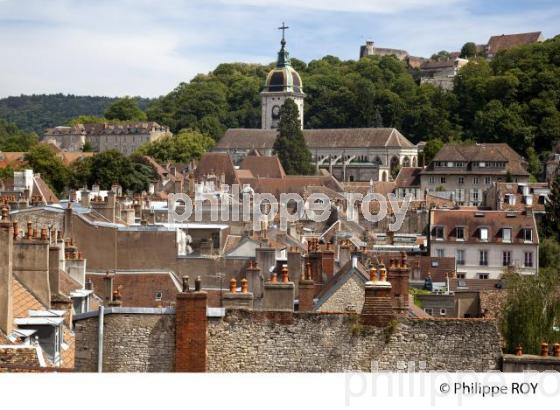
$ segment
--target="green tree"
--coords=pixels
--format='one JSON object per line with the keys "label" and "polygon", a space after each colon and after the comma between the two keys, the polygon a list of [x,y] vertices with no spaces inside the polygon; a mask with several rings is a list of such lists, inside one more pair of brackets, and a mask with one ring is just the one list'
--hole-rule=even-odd
{"label": "green tree", "polygon": [[23,132],[14,124],[0,118],[0,151],[11,152],[26,152],[37,143],[37,137],[35,133]]}
{"label": "green tree", "polygon": [[467,58],[467,59],[471,58],[476,57],[477,52],[477,48],[475,43],[473,42],[466,42],[461,49],[460,56],[462,58]]}
{"label": "green tree", "polygon": [[144,121],[147,117],[145,113],[139,108],[137,99],[128,96],[119,99],[110,105],[105,112],[105,118],[109,120],[130,121]]}
{"label": "green tree", "polygon": [[543,226],[543,230],[546,237],[553,238],[560,242],[560,175],[557,175],[555,179],[552,181],[550,194],[545,204],[545,213]]}
{"label": "green tree", "polygon": [[552,238],[545,238],[540,241],[539,247],[539,266],[541,269],[546,268],[556,268],[560,267],[560,243],[556,239]]}
{"label": "green tree", "polygon": [[311,154],[306,145],[302,130],[301,129],[298,107],[292,99],[287,99],[282,106],[280,110],[280,119],[278,129],[278,134],[273,147],[274,151],[278,156],[287,174],[301,174],[306,175],[314,173]]}
{"label": "green tree", "polygon": [[83,146],[82,148],[82,152],[94,152],[92,144],[88,141],[86,141]]}
{"label": "green tree", "polygon": [[103,123],[107,122],[107,118],[91,115],[80,115],[74,118],[73,118],[66,123],[66,125],[70,126],[74,126],[78,124],[86,124],[99,123]]}
{"label": "green tree", "polygon": [[560,317],[560,297],[557,290],[560,285],[557,265],[555,268],[540,269],[539,275],[522,275],[515,272],[509,272],[504,275],[507,289],[507,297],[503,311],[502,332],[506,342],[506,351],[512,354],[517,346],[522,346],[525,353],[538,354],[540,350],[540,342],[556,343],[560,338],[560,332],[554,327]]}
{"label": "green tree", "polygon": [[430,58],[430,60],[435,61],[445,61],[449,60],[451,56],[449,52],[445,50],[442,50],[437,53],[433,54]]}
{"label": "green tree", "polygon": [[534,147],[530,145],[527,149],[526,153],[528,165],[528,171],[536,181],[542,176],[543,170],[543,166],[541,161]]}
{"label": "green tree", "polygon": [[36,173],[40,173],[42,178],[54,191],[59,196],[65,191],[70,181],[71,175],[70,171],[56,154],[56,152],[52,146],[45,144],[38,144],[30,148],[29,152],[24,157],[24,159],[30,168]]}
{"label": "green tree", "polygon": [[424,147],[423,152],[424,165],[428,165],[439,151],[444,145],[444,141],[439,138],[435,138],[428,141]]}
{"label": "green tree", "polygon": [[73,185],[75,189],[85,186],[90,186],[96,183],[100,185],[101,189],[109,189],[113,183],[117,183],[121,185],[125,191],[140,192],[148,189],[149,183],[155,180],[155,175],[153,170],[149,165],[145,164],[141,158],[133,156],[127,157],[119,152],[112,150],[97,154],[91,157],[85,158],[73,165]]}
{"label": "green tree", "polygon": [[194,159],[199,159],[202,155],[213,147],[215,142],[212,138],[196,130],[185,129],[173,136],[165,137],[155,141],[143,145],[137,150],[137,154],[150,156],[162,163],[169,161],[177,163],[186,163]]}

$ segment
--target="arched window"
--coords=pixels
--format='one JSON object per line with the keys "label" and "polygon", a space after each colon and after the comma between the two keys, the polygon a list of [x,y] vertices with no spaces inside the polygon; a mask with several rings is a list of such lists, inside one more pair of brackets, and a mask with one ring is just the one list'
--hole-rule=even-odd
{"label": "arched window", "polygon": [[403,159],[403,164],[402,162],[403,167],[410,167],[410,162],[411,164],[410,158],[407,156],[406,155]]}

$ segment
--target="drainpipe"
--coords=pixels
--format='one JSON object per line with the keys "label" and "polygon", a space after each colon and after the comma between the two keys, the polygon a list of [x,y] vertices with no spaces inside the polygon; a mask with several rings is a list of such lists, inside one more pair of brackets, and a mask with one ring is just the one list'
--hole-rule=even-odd
{"label": "drainpipe", "polygon": [[104,305],[99,306],[98,323],[98,355],[97,372],[102,374],[103,370],[103,346],[104,324]]}

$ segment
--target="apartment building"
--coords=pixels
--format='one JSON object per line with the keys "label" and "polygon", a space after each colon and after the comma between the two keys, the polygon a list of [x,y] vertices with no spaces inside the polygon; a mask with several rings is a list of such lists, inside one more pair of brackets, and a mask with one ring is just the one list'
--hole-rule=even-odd
{"label": "apartment building", "polygon": [[536,274],[538,270],[538,249],[539,239],[535,219],[531,210],[521,212],[517,211],[483,211],[472,209],[432,209],[430,216],[430,255],[434,257],[455,257],[457,278],[462,279],[500,279],[505,269],[512,268],[522,274]]}

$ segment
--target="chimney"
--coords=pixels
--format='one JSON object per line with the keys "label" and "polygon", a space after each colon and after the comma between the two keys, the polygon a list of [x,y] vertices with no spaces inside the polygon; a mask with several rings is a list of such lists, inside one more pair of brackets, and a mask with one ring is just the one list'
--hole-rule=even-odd
{"label": "chimney", "polygon": [[258,266],[256,261],[250,260],[246,275],[248,283],[248,291],[253,295],[254,299],[262,299],[263,295],[264,280],[259,267]]}
{"label": "chimney", "polygon": [[107,306],[113,301],[113,288],[114,274],[108,271],[104,277],[103,276],[104,284],[104,305]]}
{"label": "chimney", "polygon": [[81,190],[81,198],[80,202],[81,206],[85,208],[89,208],[90,206],[90,201],[89,190],[88,190],[85,188]]}
{"label": "chimney", "polygon": [[322,251],[321,260],[321,264],[323,275],[325,276],[326,282],[331,279],[334,275],[334,252],[332,244],[328,242],[325,249]]}
{"label": "chimney", "polygon": [[64,251],[62,247],[58,245],[49,245],[49,283],[52,297],[61,293],[60,284],[60,280],[61,260],[64,261]]}
{"label": "chimney", "polygon": [[314,283],[311,277],[311,265],[308,261],[304,274],[299,278],[299,312],[308,312],[313,310],[314,306],[314,298],[315,288]]}
{"label": "chimney", "polygon": [[351,257],[350,247],[348,241],[349,240],[342,240],[338,246],[339,250],[339,265],[342,267],[347,263],[350,261]]}
{"label": "chimney", "polygon": [[289,276],[287,266],[284,266],[282,270],[282,274],[280,283],[277,279],[276,274],[273,274],[271,281],[265,283],[264,287],[263,310],[270,311],[278,311],[293,312],[294,308],[294,295],[295,297],[294,283],[289,280]]}
{"label": "chimney", "polygon": [[200,276],[195,283],[195,292],[191,291],[188,286],[188,277],[183,277],[183,292],[177,294],[176,305],[175,323],[176,329],[175,354],[175,370],[178,372],[207,372],[207,293],[201,290]]}
{"label": "chimney", "polygon": [[379,327],[384,327],[394,318],[391,291],[391,283],[387,281],[387,274],[384,265],[380,265],[380,278],[377,280],[375,268],[370,271],[370,280],[365,285],[365,296],[364,303],[361,315],[361,320],[364,325],[369,325]]}
{"label": "chimney", "polygon": [[73,233],[72,224],[72,204],[70,201],[67,206],[68,207],[64,209],[63,232],[64,231],[65,238],[71,237]]}
{"label": "chimney", "polygon": [[118,290],[113,291],[112,298],[112,299],[108,304],[108,306],[113,307],[121,307],[122,305],[122,299],[120,291],[120,286],[116,289]]}
{"label": "chimney", "polygon": [[241,292],[237,292],[237,282],[235,278],[230,279],[230,291],[225,293],[223,296],[223,306],[227,309],[240,309],[253,310],[253,295],[248,289],[248,282],[245,278],[241,280]]}
{"label": "chimney", "polygon": [[14,240],[13,225],[4,220],[0,221],[0,329],[4,334],[8,335],[12,332],[13,324],[12,298],[13,256],[13,242]]}
{"label": "chimney", "polygon": [[290,247],[287,253],[287,258],[288,270],[295,285],[295,291],[296,297],[299,293],[299,281],[302,276],[303,264],[303,258],[301,253],[296,247]]}
{"label": "chimney", "polygon": [[271,273],[270,269],[276,265],[276,251],[274,248],[266,247],[258,247],[255,251],[257,265],[259,266],[262,272],[264,278],[266,279],[270,278]]}
{"label": "chimney", "polygon": [[393,305],[396,313],[400,315],[407,315],[409,305],[408,288],[410,271],[408,266],[406,254],[405,252],[401,252],[400,258],[391,258],[388,274],[388,279],[392,286]]}

